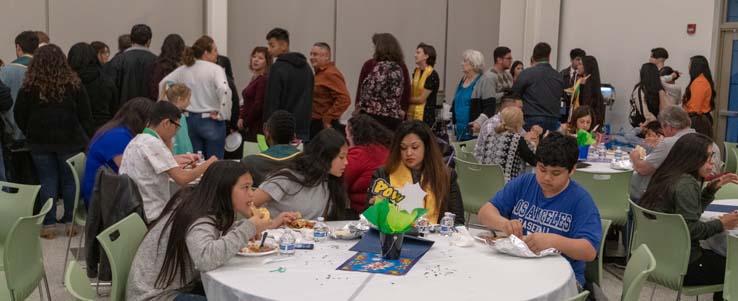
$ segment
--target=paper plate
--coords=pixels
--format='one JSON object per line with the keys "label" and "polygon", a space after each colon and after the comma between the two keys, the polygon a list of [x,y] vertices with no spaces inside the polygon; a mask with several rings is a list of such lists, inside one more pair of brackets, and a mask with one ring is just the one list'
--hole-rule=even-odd
{"label": "paper plate", "polygon": [[231,152],[235,151],[241,146],[243,142],[243,138],[239,132],[233,132],[226,137],[225,142],[225,150],[229,152]]}
{"label": "paper plate", "polygon": [[253,257],[264,256],[276,253],[278,252],[278,247],[273,245],[269,246],[274,248],[270,250],[265,252],[254,252],[248,251],[244,252],[243,249],[238,251],[237,255],[242,256],[249,257]]}

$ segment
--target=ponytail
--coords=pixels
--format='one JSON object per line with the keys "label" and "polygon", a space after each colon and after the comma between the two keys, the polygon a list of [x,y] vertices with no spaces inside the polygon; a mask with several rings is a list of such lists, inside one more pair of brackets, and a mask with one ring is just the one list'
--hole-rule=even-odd
{"label": "ponytail", "polygon": [[191,47],[185,47],[183,54],[183,61],[185,65],[189,67],[194,65],[196,59],[200,59],[206,51],[213,51],[214,40],[210,37],[206,35],[202,35]]}

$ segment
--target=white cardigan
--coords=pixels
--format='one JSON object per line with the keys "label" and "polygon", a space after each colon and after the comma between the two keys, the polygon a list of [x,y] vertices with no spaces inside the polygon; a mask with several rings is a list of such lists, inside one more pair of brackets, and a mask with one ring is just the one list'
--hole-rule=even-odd
{"label": "white cardigan", "polygon": [[231,92],[224,69],[215,63],[197,59],[192,66],[182,65],[161,80],[159,87],[159,91],[165,91],[168,83],[183,83],[192,90],[190,104],[186,110],[193,113],[200,113],[219,112],[218,118],[221,120],[229,120],[231,116]]}

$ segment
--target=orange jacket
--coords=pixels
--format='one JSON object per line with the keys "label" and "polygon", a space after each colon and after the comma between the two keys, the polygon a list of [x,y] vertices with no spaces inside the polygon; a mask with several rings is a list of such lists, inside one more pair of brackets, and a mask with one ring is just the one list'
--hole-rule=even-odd
{"label": "orange jacket", "polygon": [[325,123],[329,123],[333,120],[339,120],[342,114],[346,111],[350,104],[350,96],[346,86],[344,78],[341,72],[335,66],[332,62],[325,66],[316,70],[315,77],[315,84],[313,94],[312,119],[317,119],[321,120]]}
{"label": "orange jacket", "polygon": [[710,102],[712,97],[712,90],[708,81],[705,76],[701,74],[691,83],[690,88],[691,95],[689,99],[685,102],[683,106],[686,112],[691,113],[698,113],[700,114],[709,113],[711,110]]}

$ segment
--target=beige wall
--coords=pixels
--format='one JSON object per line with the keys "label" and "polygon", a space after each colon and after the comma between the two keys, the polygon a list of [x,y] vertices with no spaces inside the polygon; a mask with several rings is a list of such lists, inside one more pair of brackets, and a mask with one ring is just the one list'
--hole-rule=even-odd
{"label": "beige wall", "polygon": [[46,30],[45,0],[3,0],[1,5],[2,9],[0,20],[0,57],[7,65],[16,58],[14,41],[16,36],[21,32],[25,30]]}

